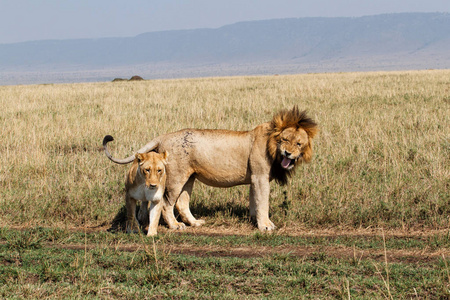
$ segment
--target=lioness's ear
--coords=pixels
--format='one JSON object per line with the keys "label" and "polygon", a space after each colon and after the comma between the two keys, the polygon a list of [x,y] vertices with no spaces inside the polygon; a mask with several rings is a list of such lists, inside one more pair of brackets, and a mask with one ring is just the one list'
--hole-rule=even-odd
{"label": "lioness's ear", "polygon": [[161,154],[164,160],[166,160],[169,155],[170,154],[166,151],[165,151],[162,153]]}
{"label": "lioness's ear", "polygon": [[138,161],[139,162],[140,162],[144,160],[143,154],[141,153],[136,153],[135,156]]}

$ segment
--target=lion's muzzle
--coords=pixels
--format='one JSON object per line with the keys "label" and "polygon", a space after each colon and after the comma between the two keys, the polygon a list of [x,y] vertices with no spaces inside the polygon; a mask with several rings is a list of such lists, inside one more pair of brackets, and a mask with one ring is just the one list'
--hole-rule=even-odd
{"label": "lion's muzzle", "polygon": [[299,157],[295,157],[291,154],[293,153],[288,152],[285,150],[283,150],[281,154],[282,159],[281,164],[282,168],[289,170],[293,168],[297,160],[301,155]]}

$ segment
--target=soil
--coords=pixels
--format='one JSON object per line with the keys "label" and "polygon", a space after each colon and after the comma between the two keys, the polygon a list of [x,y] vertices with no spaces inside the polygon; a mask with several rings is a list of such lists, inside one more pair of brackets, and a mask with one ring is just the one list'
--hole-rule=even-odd
{"label": "soil", "polygon": [[[288,257],[305,258],[323,255],[329,257],[355,259],[355,262],[369,259],[384,262],[387,258],[387,262],[424,263],[434,261],[440,258],[450,256],[450,250],[430,251],[432,252],[420,250],[415,251],[395,250],[387,250],[385,255],[384,250],[361,250],[349,247],[322,247],[289,246],[269,247],[259,246],[229,247],[225,248],[210,246],[203,246],[203,247],[188,245],[170,245],[163,248],[157,247],[157,251],[166,251],[167,253],[189,255],[200,257],[226,257],[249,258],[254,258],[270,256],[275,254],[284,255]],[[51,247],[76,250],[95,249],[99,245],[91,244],[66,244],[64,245],[48,245]],[[120,251],[125,251],[132,252],[142,250],[142,245],[134,244],[115,246],[114,248]]]}

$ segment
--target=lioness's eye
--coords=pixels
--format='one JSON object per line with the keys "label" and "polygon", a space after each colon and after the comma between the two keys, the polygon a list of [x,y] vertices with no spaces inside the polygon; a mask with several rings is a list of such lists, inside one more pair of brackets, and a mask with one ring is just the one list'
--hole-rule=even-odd
{"label": "lioness's eye", "polygon": [[158,169],[158,173],[161,173],[162,171],[162,169]]}
{"label": "lioness's eye", "polygon": [[302,144],[300,142],[296,144],[299,146],[300,148]]}

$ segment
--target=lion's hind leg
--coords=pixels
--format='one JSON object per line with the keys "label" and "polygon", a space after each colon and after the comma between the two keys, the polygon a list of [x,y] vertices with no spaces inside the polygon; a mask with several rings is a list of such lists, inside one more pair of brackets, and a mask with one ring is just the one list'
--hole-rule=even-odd
{"label": "lion's hind leg", "polygon": [[182,219],[182,221],[190,225],[190,226],[197,227],[202,225],[206,222],[205,221],[200,219],[196,219],[192,214],[189,207],[190,195],[191,195],[195,179],[194,177],[191,177],[186,183],[183,188],[181,193],[176,203],[176,207]]}
{"label": "lion's hind leg", "polygon": [[170,229],[178,229],[178,230],[187,228],[186,227],[186,225],[182,222],[178,222],[174,214],[174,209],[175,205],[171,205],[167,199],[164,199],[160,202],[163,202],[162,207],[162,215],[165,222]]}
{"label": "lion's hind leg", "polygon": [[184,184],[185,186],[185,181],[180,181],[176,183],[167,178],[166,192],[165,199],[163,199],[162,216],[167,225],[171,229],[184,229],[186,226],[183,222],[178,222],[175,216],[174,212],[175,204],[183,190]]}

